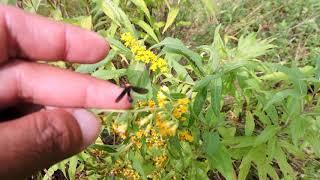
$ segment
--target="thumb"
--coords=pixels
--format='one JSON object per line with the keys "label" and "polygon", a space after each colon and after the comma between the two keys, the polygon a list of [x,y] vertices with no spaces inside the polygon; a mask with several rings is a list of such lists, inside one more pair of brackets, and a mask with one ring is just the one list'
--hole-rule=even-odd
{"label": "thumb", "polygon": [[95,140],[99,132],[100,124],[94,116],[87,111],[82,109],[68,110],[68,111],[61,109],[54,109],[50,110],[45,110],[31,114],[16,120],[0,123],[0,162],[6,162],[4,163],[0,163],[0,179],[22,179],[38,170],[40,170],[60,161],[81,151]]}

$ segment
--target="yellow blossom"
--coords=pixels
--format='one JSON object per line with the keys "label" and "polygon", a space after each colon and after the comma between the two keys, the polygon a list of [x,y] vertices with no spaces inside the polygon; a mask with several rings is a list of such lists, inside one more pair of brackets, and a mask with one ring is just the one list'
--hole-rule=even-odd
{"label": "yellow blossom", "polygon": [[186,130],[185,130],[181,132],[180,135],[180,140],[185,141],[193,142],[193,136]]}
{"label": "yellow blossom", "polygon": [[174,109],[172,114],[173,114],[174,117],[178,119],[185,120],[185,118],[180,118],[182,117],[182,115],[188,111],[188,105],[190,101],[188,98],[182,98],[184,99],[179,99],[177,103],[177,105]]}
{"label": "yellow blossom", "polygon": [[139,148],[141,148],[142,144],[140,140],[139,140],[137,136],[131,136],[130,141]]}
{"label": "yellow blossom", "polygon": [[148,116],[144,117],[138,121],[137,120],[137,124],[140,126],[138,127],[141,127],[145,125],[153,118],[153,114],[149,114]]}
{"label": "yellow blossom", "polygon": [[160,90],[158,91],[157,95],[157,99],[159,107],[164,107],[164,106],[167,101],[167,97],[163,92],[169,93],[169,88],[166,86],[162,86]]}
{"label": "yellow blossom", "polygon": [[168,121],[162,120],[161,116],[159,115],[158,114],[156,122],[156,126],[157,126],[162,137],[163,135],[163,137],[170,136],[174,136],[176,133],[177,127],[178,129],[178,124],[172,121]]}
{"label": "yellow blossom", "polygon": [[126,163],[119,160],[118,159],[113,167],[113,168],[110,172],[110,174],[118,176],[122,176],[126,179],[135,180],[141,179],[140,175],[132,168],[131,164],[124,165],[126,164]]}
{"label": "yellow blossom", "polygon": [[113,131],[123,139],[127,138],[126,137],[126,133],[127,127],[128,126],[127,124],[123,124],[119,125],[115,123],[113,123],[112,126]]}
{"label": "yellow blossom", "polygon": [[154,147],[162,147],[166,145],[165,141],[163,140],[157,132],[156,130],[152,129],[150,131],[150,137],[149,135],[146,139],[147,145],[149,148],[156,146]]}
{"label": "yellow blossom", "polygon": [[148,106],[151,108],[154,108],[155,106],[155,102],[153,100],[149,100],[148,102]]}
{"label": "yellow blossom", "polygon": [[146,49],[145,47],[140,45],[138,40],[137,40],[129,33],[125,33],[121,35],[121,39],[127,47],[131,49],[131,51],[134,55],[135,59],[138,61],[140,61],[146,64],[151,63],[150,70],[155,71],[159,70],[162,74],[163,73],[168,71],[167,62],[162,58],[160,58],[151,51]]}
{"label": "yellow blossom", "polygon": [[140,101],[139,99],[138,103],[137,101],[138,107],[143,107],[147,105],[148,104],[144,101]]}
{"label": "yellow blossom", "polygon": [[167,159],[167,156],[166,155],[163,155],[159,156],[153,157],[153,161],[155,162],[155,166],[158,168],[161,168],[164,164]]}

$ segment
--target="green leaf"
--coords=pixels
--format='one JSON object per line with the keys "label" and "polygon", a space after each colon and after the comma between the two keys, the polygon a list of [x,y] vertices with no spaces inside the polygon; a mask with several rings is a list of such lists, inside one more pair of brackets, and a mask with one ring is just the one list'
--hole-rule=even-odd
{"label": "green leaf", "polygon": [[252,112],[247,111],[246,114],[245,129],[245,135],[247,136],[251,136],[254,130],[255,126],[254,118],[252,114],[250,113]]}
{"label": "green leaf", "polygon": [[132,161],[132,165],[135,170],[137,170],[142,177],[142,179],[147,179],[146,176],[143,166],[142,161],[143,163],[143,158],[138,153],[134,152],[130,152],[129,155],[130,160]]}
{"label": "green leaf", "polygon": [[96,0],[97,4],[96,9],[101,10],[115,23],[119,26],[121,26],[125,27],[126,31],[131,33],[132,35],[136,37],[136,31],[134,27],[131,23],[129,19],[122,9],[111,0]]}
{"label": "green leaf", "polygon": [[268,109],[271,105],[281,102],[286,98],[290,96],[295,97],[295,96],[299,96],[299,92],[298,94],[297,91],[293,89],[285,89],[287,90],[283,90],[276,93],[273,93],[272,96],[267,102],[264,107],[264,110]]}
{"label": "green leaf", "polygon": [[213,108],[215,115],[215,116],[219,117],[220,115],[221,104],[222,94],[222,79],[220,78],[216,78],[218,79],[214,79],[211,83],[212,84],[211,91],[211,108]]}
{"label": "green leaf", "polygon": [[305,156],[304,152],[303,152],[296,146],[284,140],[281,140],[277,143],[288,152],[295,156],[295,157],[303,159]]}
{"label": "green leaf", "polygon": [[239,40],[238,45],[236,56],[237,59],[246,60],[254,59],[264,54],[266,54],[266,52],[272,48],[276,47],[275,46],[269,43],[273,40],[272,39],[260,40],[256,39],[256,33],[252,33],[246,36],[241,36]]}
{"label": "green leaf", "polygon": [[78,156],[74,156],[70,158],[69,162],[68,175],[70,180],[75,180],[77,166],[78,164]]}
{"label": "green leaf", "polygon": [[210,75],[206,76],[200,80],[196,82],[193,88],[195,92],[199,92],[200,91],[204,88],[208,86],[211,82],[213,80],[216,78],[218,78],[218,76],[216,75]]}
{"label": "green leaf", "polygon": [[251,163],[254,158],[256,158],[251,154],[253,153],[248,153],[242,160],[239,168],[239,172],[238,179],[241,180],[246,180],[246,178],[249,172],[251,167]]}
{"label": "green leaf", "polygon": [[233,148],[241,148],[253,146],[256,139],[256,137],[254,136],[235,136],[237,137],[228,138],[224,138],[222,141],[223,144],[231,146]]}
{"label": "green leaf", "polygon": [[107,39],[107,40],[111,45],[112,49],[114,49],[120,53],[125,55],[129,58],[132,58],[133,55],[130,49],[129,49],[125,46],[119,41],[113,38],[109,37],[105,39]]}
{"label": "green leaf", "polygon": [[315,69],[316,75],[315,73],[315,78],[320,81],[320,56],[318,56],[316,60],[316,71]]}
{"label": "green leaf", "polygon": [[306,120],[309,120],[305,117],[301,117],[298,116],[294,117],[293,117],[291,122],[289,126],[290,132],[292,139],[293,144],[296,146],[300,145],[298,143],[304,136],[309,125],[312,125]]}
{"label": "green leaf", "polygon": [[167,31],[167,30],[174,22],[178,14],[180,9],[178,8],[180,7],[173,7],[169,9],[169,11],[166,22],[165,26],[162,32],[162,34]]}
{"label": "green leaf", "polygon": [[219,137],[217,133],[212,133],[209,132],[205,133],[205,153],[207,154],[210,165],[212,168],[216,168],[227,180],[231,180],[233,177],[233,168],[232,164],[231,157],[227,150],[220,142]]}
{"label": "green leaf", "polygon": [[265,126],[271,125],[271,122],[269,118],[265,113],[266,112],[261,112],[260,110],[256,110],[255,113],[256,116],[258,116],[259,121],[263,123]]}
{"label": "green leaf", "polygon": [[187,58],[187,59],[191,64],[194,68],[196,70],[202,75],[204,74],[202,59],[202,58],[200,55],[189,49],[178,39],[176,39],[168,37],[159,43],[151,47],[150,49],[157,48],[162,46],[166,47],[162,50],[165,52],[168,52],[182,55]]}
{"label": "green leaf", "polygon": [[122,69],[110,70],[100,69],[98,70],[93,73],[92,72],[92,76],[100,79],[107,80],[111,79],[118,78],[125,75],[127,71],[126,69]]}
{"label": "green leaf", "polygon": [[114,149],[113,148],[113,147],[106,145],[94,144],[89,147],[91,147],[95,149],[96,149],[108,152],[109,153],[114,153],[118,152]]}
{"label": "green leaf", "polygon": [[279,126],[271,125],[269,126],[267,126],[261,133],[257,138],[254,143],[254,146],[257,146],[266,142],[270,139],[275,136],[280,129],[280,127]]}
{"label": "green leaf", "polygon": [[171,155],[174,159],[181,159],[183,155],[182,152],[182,148],[180,144],[180,141],[176,138],[178,137],[174,137],[169,139],[168,150]]}
{"label": "green leaf", "polygon": [[165,59],[168,61],[168,65],[176,71],[177,75],[176,75],[179,80],[189,83],[194,83],[193,79],[190,76],[188,72],[184,66],[179,63],[179,59],[180,60],[182,56],[180,55],[175,54],[171,53],[166,53]]}
{"label": "green leaf", "polygon": [[235,136],[236,130],[236,128],[234,127],[219,127],[218,130],[219,134],[224,138],[227,138]]}
{"label": "green leaf", "polygon": [[207,97],[207,90],[208,89],[204,88],[199,92],[198,92],[195,98],[193,105],[193,111],[196,116],[198,116],[202,110]]}
{"label": "green leaf", "polygon": [[203,5],[206,9],[209,16],[215,17],[216,11],[217,13],[218,8],[217,4],[215,0],[201,0],[203,4]]}
{"label": "green leaf", "polygon": [[266,112],[268,116],[271,120],[273,124],[278,125],[279,121],[278,113],[276,109],[273,105],[269,105],[269,108],[266,109]]}
{"label": "green leaf", "polygon": [[84,73],[91,73],[96,70],[96,69],[109,63],[115,56],[117,54],[115,50],[111,49],[107,57],[101,61],[97,63],[93,64],[81,64],[81,65],[77,67],[75,71],[77,72]]}
{"label": "green leaf", "polygon": [[282,147],[278,145],[276,151],[276,156],[274,157],[276,160],[284,176],[285,177],[289,179],[293,179],[294,176],[295,178],[295,174],[293,169],[290,165],[287,160],[287,156],[286,155],[281,148]]}
{"label": "green leaf", "polygon": [[141,27],[148,35],[152,37],[155,42],[159,43],[159,41],[154,31],[150,25],[145,22],[141,20],[137,20],[135,21],[134,22],[134,23]]}
{"label": "green leaf", "polygon": [[144,0],[130,0],[140,9],[142,10],[140,11],[143,11],[147,18],[150,23],[151,23],[151,18],[149,10]]}

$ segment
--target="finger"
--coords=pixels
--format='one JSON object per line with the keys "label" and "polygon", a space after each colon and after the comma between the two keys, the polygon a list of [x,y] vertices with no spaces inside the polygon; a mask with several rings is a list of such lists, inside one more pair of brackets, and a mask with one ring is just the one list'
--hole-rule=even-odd
{"label": "finger", "polygon": [[120,109],[128,109],[132,104],[124,97],[120,102],[116,103],[115,100],[119,94],[123,91],[123,89],[109,82],[97,79],[88,75],[81,74],[58,68],[52,67],[48,65],[22,61],[16,61],[1,67],[0,68],[0,80],[1,84],[0,89],[0,108],[5,106],[8,107],[8,104],[14,104],[21,100],[36,104],[61,107],[74,107],[97,108]]}
{"label": "finger", "polygon": [[0,5],[0,63],[12,58],[24,58],[34,60],[68,60],[72,62],[87,63],[93,63],[105,57],[109,49],[109,46],[103,38],[92,32],[81,29],[81,28],[52,21],[46,18],[27,13],[19,9],[12,7]]}
{"label": "finger", "polygon": [[100,124],[94,116],[86,111],[80,109],[74,110],[71,114],[61,109],[57,109],[55,110],[43,110],[16,120],[0,123],[0,133],[1,131],[0,141],[0,161],[6,163],[0,163],[0,179],[22,179],[36,171],[47,167],[79,152],[92,143],[97,137],[100,131]]}
{"label": "finger", "polygon": [[0,122],[5,121],[16,119],[26,115],[29,114],[39,111],[45,107],[41,105],[38,105],[30,103],[20,103],[13,106],[8,107],[2,110],[0,108]]}

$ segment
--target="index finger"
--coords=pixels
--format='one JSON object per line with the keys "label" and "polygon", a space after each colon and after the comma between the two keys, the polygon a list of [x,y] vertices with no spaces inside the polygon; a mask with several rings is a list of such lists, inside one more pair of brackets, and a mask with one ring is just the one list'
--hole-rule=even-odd
{"label": "index finger", "polygon": [[105,57],[109,49],[109,46],[105,40],[95,33],[70,25],[58,22],[39,16],[28,13],[14,7],[0,5],[0,63],[12,58],[22,58],[30,60],[67,60],[71,62],[86,63],[93,63],[100,60]]}

